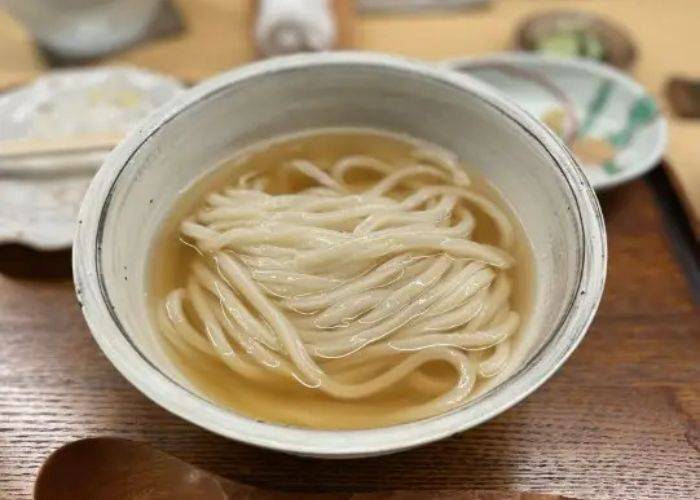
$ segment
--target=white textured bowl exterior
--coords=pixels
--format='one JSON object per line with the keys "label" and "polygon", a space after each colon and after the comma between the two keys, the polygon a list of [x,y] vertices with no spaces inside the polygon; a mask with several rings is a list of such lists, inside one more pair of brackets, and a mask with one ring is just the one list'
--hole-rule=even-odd
{"label": "white textured bowl exterior", "polygon": [[[583,338],[602,295],[606,266],[605,232],[600,209],[592,189],[566,148],[544,126],[479,82],[447,70],[378,54],[330,53],[279,58],[246,66],[198,85],[157,111],[112,152],[89,188],[81,209],[72,258],[77,294],[94,338],[118,370],[149,398],[174,413],[206,429],[246,443],[296,454],[333,458],[366,456],[394,452],[431,442],[478,425],[519,402],[544,382],[564,361]],[[445,146],[476,167],[499,188],[517,211],[533,244],[536,260],[535,314],[527,327],[535,342],[523,354],[522,366],[501,384],[458,409],[426,420],[378,429],[343,431],[312,430],[255,421],[203,399],[178,373],[159,350],[145,301],[148,251],[155,232],[183,189],[242,147],[274,135],[305,129],[332,126],[358,126],[380,128],[412,135]]]}

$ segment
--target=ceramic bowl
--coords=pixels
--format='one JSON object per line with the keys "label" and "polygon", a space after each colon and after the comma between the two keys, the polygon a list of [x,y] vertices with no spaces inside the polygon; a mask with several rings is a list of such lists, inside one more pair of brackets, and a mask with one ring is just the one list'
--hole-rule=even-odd
{"label": "ceramic bowl", "polygon": [[[73,253],[74,273],[78,297],[94,338],[117,369],[144,394],[173,413],[215,433],[247,443],[292,453],[325,457],[356,457],[393,452],[437,440],[479,424],[517,403],[543,383],[563,363],[583,337],[601,298],[606,266],[605,228],[595,195],[570,153],[548,129],[481,83],[453,72],[387,56],[355,53],[329,53],[278,58],[246,66],[196,86],[156,112],[112,152],[91,185],[83,202]],[[255,421],[204,399],[178,372],[160,350],[146,301],[149,254],[155,233],[183,190],[243,147],[277,135],[311,128],[339,126],[373,127],[412,135],[451,149],[493,181],[518,214],[530,238],[536,258],[533,294],[535,310],[521,333],[527,340],[517,352],[518,368],[493,388],[459,409],[426,420],[378,429],[343,431],[319,431]]]}
{"label": "ceramic bowl", "polygon": [[24,24],[41,44],[55,53],[67,58],[85,58],[98,56],[122,48],[143,36],[154,21],[163,0],[110,0],[106,1],[84,0],[1,0],[0,5]]}
{"label": "ceramic bowl", "polygon": [[[457,59],[446,62],[447,66],[487,83],[537,117],[546,121],[553,111],[561,110],[570,115],[574,124],[573,136],[565,131],[561,133],[575,152],[584,141],[575,142],[582,138],[588,141],[588,153],[578,158],[588,179],[596,190],[604,190],[640,177],[659,164],[667,144],[667,123],[654,100],[641,85],[611,66],[579,58],[568,58],[515,52],[472,58]],[[600,145],[611,152],[597,155]]]}

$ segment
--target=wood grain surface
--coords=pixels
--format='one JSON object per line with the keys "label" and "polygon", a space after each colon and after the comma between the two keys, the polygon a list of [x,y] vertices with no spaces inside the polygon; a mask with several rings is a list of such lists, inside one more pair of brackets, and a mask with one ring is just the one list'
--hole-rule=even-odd
{"label": "wood grain surface", "polygon": [[[610,267],[605,296],[598,315],[584,342],[560,371],[523,403],[480,427],[436,444],[392,456],[354,461],[332,462],[296,458],[237,444],[197,428],[159,408],[128,384],[103,356],[89,334],[73,294],[68,251],[43,255],[15,246],[0,247],[0,499],[30,498],[36,470],[50,452],[71,440],[92,436],[111,435],[146,441],[191,463],[240,482],[292,491],[376,491],[392,489],[525,490],[584,498],[700,499],[700,309],[693,303],[681,265],[675,261],[653,193],[643,180],[602,196],[610,244]],[[535,10],[572,6],[564,0],[498,0],[491,9],[463,14],[359,18],[354,35],[357,47],[433,59],[511,48],[514,23]],[[184,35],[137,47],[105,61],[140,65],[195,81],[253,58],[249,34],[250,0],[175,0],[188,25]],[[576,2],[576,7],[608,14],[631,31],[642,52],[634,74],[658,97],[665,77],[675,72],[699,77],[700,59],[688,56],[688,48],[698,44],[697,0],[611,0]],[[0,87],[27,81],[47,69],[24,31],[0,13]],[[672,120],[670,153],[677,181],[690,193],[697,193],[697,184],[689,183],[698,170],[696,124],[685,120]],[[700,197],[688,195],[688,202],[700,203]]]}
{"label": "wood grain surface", "polygon": [[39,254],[17,247],[0,247],[0,498],[29,498],[38,466],[52,450],[71,440],[92,436],[111,435],[146,441],[180,458],[234,480],[291,491],[375,491],[391,489],[501,489],[542,492],[582,498],[611,498],[700,499],[700,311],[691,298],[683,272],[673,257],[652,191],[642,180],[604,195],[602,201],[609,231],[610,267],[606,292],[598,316],[585,340],[564,367],[547,383],[524,402],[482,426],[436,444],[387,457],[339,462],[296,458],[235,443],[195,427],[153,404],[127,383],[106,360],[91,337],[73,295],[68,253]]}

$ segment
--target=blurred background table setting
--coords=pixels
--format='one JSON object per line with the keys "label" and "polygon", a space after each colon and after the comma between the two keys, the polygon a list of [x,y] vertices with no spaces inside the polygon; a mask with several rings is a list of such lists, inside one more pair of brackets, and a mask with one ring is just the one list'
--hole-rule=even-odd
{"label": "blurred background table setting", "polygon": [[[416,498],[688,498],[700,496],[700,95],[700,29],[700,3],[695,1],[573,0],[0,0],[0,422],[0,498],[29,498],[41,463],[56,449],[78,439],[107,436],[143,441],[199,469],[221,476],[233,496],[252,487],[298,495],[324,493],[333,498]],[[119,375],[92,340],[75,297],[69,262],[82,194],[108,153],[151,112],[182,93],[185,89],[218,74],[261,59],[299,52],[325,52],[337,50],[377,51],[424,61],[438,68],[469,75],[489,86],[546,124],[573,152],[602,203],[609,248],[608,279],[600,308],[584,342],[555,377],[524,402],[476,428],[425,447],[385,457],[336,462],[298,458],[240,444],[198,428],[154,405]]]}

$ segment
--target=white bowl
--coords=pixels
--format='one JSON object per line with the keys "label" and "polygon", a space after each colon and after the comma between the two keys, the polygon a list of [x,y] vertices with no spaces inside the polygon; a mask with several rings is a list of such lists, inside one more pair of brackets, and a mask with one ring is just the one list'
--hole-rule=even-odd
{"label": "white bowl", "polygon": [[92,57],[113,51],[131,43],[144,35],[156,16],[163,0],[103,0],[99,2],[92,0],[2,0],[0,4],[26,25],[39,42],[64,57],[81,58]]}
{"label": "white bowl", "polygon": [[[239,441],[291,453],[327,457],[355,457],[393,452],[436,440],[480,424],[523,399],[545,381],[563,363],[583,337],[601,298],[606,266],[606,245],[602,215],[593,191],[568,151],[545,127],[481,83],[457,73],[383,55],[352,53],[331,53],[278,58],[243,67],[196,86],[157,111],[112,152],[89,188],[81,209],[73,257],[77,294],[94,337],[112,363],[145,395],[172,412],[204,428]],[[145,299],[148,254],[155,232],[183,189],[244,146],[278,134],[325,126],[355,126],[388,129],[422,138],[453,150],[492,181],[515,208],[532,242],[536,258],[535,311],[522,334],[533,342],[522,344],[520,368],[499,385],[457,410],[422,421],[378,429],[347,431],[323,431],[297,428],[255,421],[201,398],[160,351]]]}

